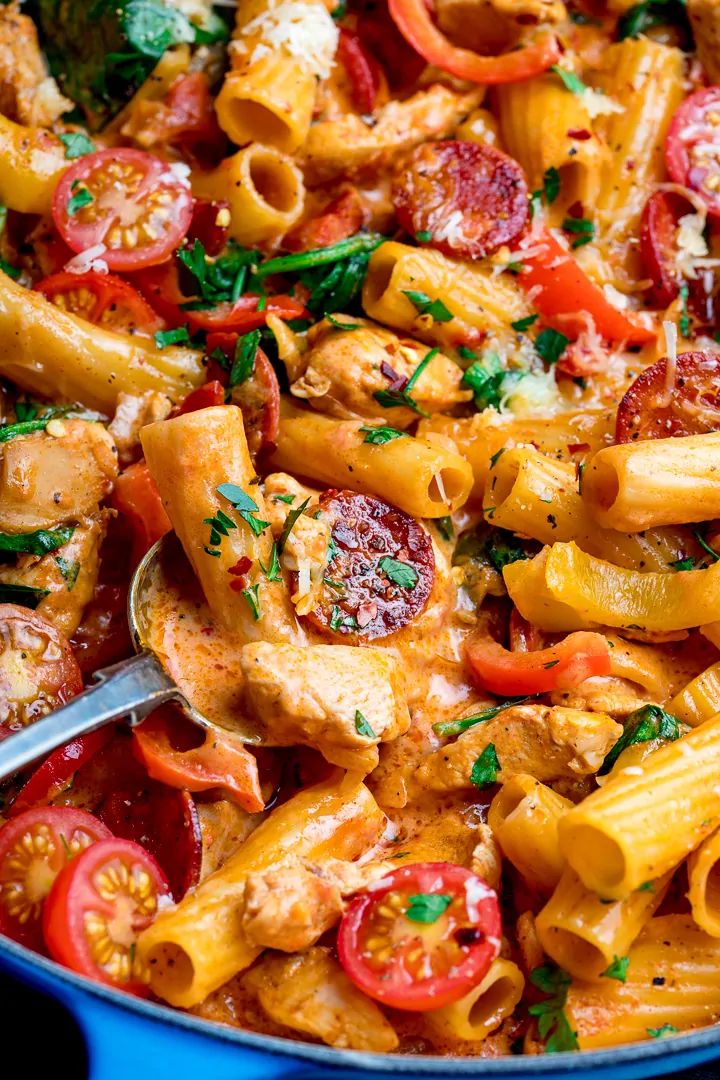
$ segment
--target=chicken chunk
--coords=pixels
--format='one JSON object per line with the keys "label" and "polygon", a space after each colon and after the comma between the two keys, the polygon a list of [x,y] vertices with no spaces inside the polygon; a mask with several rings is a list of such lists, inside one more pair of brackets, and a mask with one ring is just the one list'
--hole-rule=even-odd
{"label": "chicken chunk", "polygon": [[45,61],[39,46],[36,28],[30,16],[20,14],[19,3],[13,3],[0,7],[0,113],[10,119],[29,126],[50,127],[63,114],[73,108],[73,102],[62,96],[54,79],[49,75]]}
{"label": "chicken chunk", "polygon": [[377,743],[393,740],[409,728],[409,715],[402,676],[393,657],[379,650],[330,645],[306,647],[261,642],[245,645],[241,652],[241,667],[245,682],[246,705],[250,714],[267,727],[266,744],[279,746],[306,745],[319,750],[328,761],[347,769],[371,772],[378,763]]}
{"label": "chicken chunk", "polygon": [[[307,335],[311,348],[304,358],[306,366],[302,374],[291,386],[291,393],[296,397],[306,399],[311,406],[325,413],[345,419],[379,419],[396,428],[408,428],[417,418],[417,413],[405,407],[384,408],[374,397],[375,392],[387,390],[392,380],[388,367],[399,376],[410,377],[428,351],[428,347],[411,339],[402,337],[367,320],[342,315],[337,320],[360,327],[352,331],[338,330],[325,320]],[[462,387],[463,369],[439,352],[421,374],[413,390],[413,398],[427,413],[441,412],[472,398],[472,391]]]}
{"label": "chicken chunk", "polygon": [[310,498],[309,507],[317,505],[319,492],[306,486],[287,473],[278,472],[269,474],[264,481],[265,509],[265,518],[269,520],[273,536],[276,540],[281,534],[285,524],[288,512],[300,506],[306,499]]}
{"label": "chicken chunk", "polygon": [[717,84],[720,80],[720,0],[688,0],[687,9],[695,40],[698,56],[711,84]]}
{"label": "chicken chunk", "polygon": [[478,724],[460,736],[456,742],[434,752],[423,761],[414,776],[415,783],[422,789],[437,791],[453,791],[473,788],[470,778],[474,764],[485,749],[493,743],[500,766],[498,782],[502,783],[520,773],[528,773],[544,782],[560,777],[577,778],[596,772],[606,755],[622,733],[623,727],[604,714],[584,712],[568,708],[537,705],[523,705],[508,709],[489,722]]}
{"label": "chicken chunk", "polygon": [[172,403],[166,395],[156,391],[146,391],[140,394],[119,393],[115,415],[109,425],[108,430],[114,441],[121,465],[125,466],[134,462],[141,456],[140,431],[145,426],[168,417],[172,409]]}
{"label": "chicken chunk", "polygon": [[325,949],[316,946],[306,952],[290,956],[268,953],[243,978],[243,984],[256,994],[263,1008],[272,1019],[295,1030],[312,1035],[335,1047],[378,1052],[390,1052],[398,1047],[399,1039],[376,1003],[365,995],[353,984],[340,965]]}
{"label": "chicken chunk", "polygon": [[117,457],[111,437],[101,424],[78,419],[63,420],[54,418],[45,431],[17,437],[0,446],[0,531],[15,533],[51,527],[61,522],[80,519],[97,511],[99,502],[109,495],[118,471]]}

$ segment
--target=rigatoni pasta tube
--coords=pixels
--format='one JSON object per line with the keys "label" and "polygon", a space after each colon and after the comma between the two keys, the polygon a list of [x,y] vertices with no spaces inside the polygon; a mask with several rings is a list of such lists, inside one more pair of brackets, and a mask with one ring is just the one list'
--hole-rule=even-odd
{"label": "rigatoni pasta tube", "polygon": [[379,496],[415,517],[439,518],[452,513],[467,501],[472,487],[473,478],[470,466],[459,454],[423,439],[405,436],[380,445],[369,444],[361,430],[363,421],[339,421],[317,414],[294,412],[281,418],[277,449],[272,458],[273,468],[300,474],[329,485]]}
{"label": "rigatoni pasta tube", "polygon": [[455,1042],[480,1042],[500,1026],[503,1021],[510,1016],[521,999],[525,984],[525,979],[519,967],[510,960],[499,957],[492,964],[482,981],[460,1000],[442,1008],[423,1012],[423,1018],[440,1036]]}
{"label": "rigatoni pasta tube", "polygon": [[218,200],[227,199],[230,203],[231,219],[229,229],[231,237],[247,247],[259,244],[283,235],[292,228],[302,214],[304,199],[304,186],[302,174],[291,158],[270,147],[254,144],[225,159],[214,170],[207,172],[196,171],[191,175],[194,195]]}
{"label": "rigatoni pasta tube", "polygon": [[[264,522],[264,500],[258,484],[251,484],[256,474],[248,452],[241,411],[233,405],[208,408],[143,427],[141,438],[145,457],[171,521],[203,590],[212,614],[222,626],[246,640],[288,641],[295,638],[297,630],[288,595],[281,580],[270,582],[260,568],[259,559],[268,567],[273,539],[269,525],[257,534],[217,489],[224,484],[236,485],[257,505],[256,520]],[[244,556],[252,561],[247,573],[248,589],[255,590],[256,615],[247,595],[229,588],[234,579],[228,572]],[[204,520],[216,516],[220,510],[237,523],[214,546],[210,544],[211,526]]]}
{"label": "rigatoni pasta tube", "polygon": [[627,532],[637,532],[654,526],[710,520],[720,515],[720,433],[711,432],[705,434],[621,444],[603,449],[588,463],[583,475],[583,501],[601,526]]}
{"label": "rigatoni pasta tube", "polygon": [[645,882],[662,875],[676,866],[714,830],[720,818],[720,716],[703,724],[685,736],[651,754],[630,774],[618,775],[565,815],[559,823],[560,846],[565,857],[587,888],[606,898],[622,899]]}
{"label": "rigatoni pasta tube", "polygon": [[640,535],[620,533],[614,530],[600,528],[588,511],[581,497],[574,465],[541,454],[531,446],[506,451],[497,458],[488,475],[483,500],[483,508],[492,525],[524,534],[547,544],[575,540],[582,550],[626,568],[671,573],[670,562],[678,558],[688,537],[679,532],[655,530]]}
{"label": "rigatoni pasta tube", "polygon": [[441,300],[454,317],[471,328],[485,332],[490,330],[507,333],[508,322],[531,316],[532,309],[524,293],[508,275],[493,276],[492,269],[481,263],[470,263],[450,258],[429,248],[417,248],[395,242],[385,242],[371,254],[362,296],[363,307],[369,317],[391,327],[440,344],[446,343],[451,323],[418,324],[419,313],[405,293],[412,290],[422,292],[433,300]]}
{"label": "rigatoni pasta tube", "polygon": [[720,938],[720,832],[715,832],[688,856],[687,867],[689,886],[688,897],[690,901],[694,920],[700,927],[713,937]]}
{"label": "rigatoni pasta tube", "polygon": [[560,850],[558,834],[558,820],[573,806],[571,802],[528,774],[518,774],[503,785],[491,803],[488,813],[488,823],[504,854],[528,882],[548,894],[556,887],[565,867],[565,859]]}
{"label": "rigatoni pasta tube", "polygon": [[43,129],[25,127],[0,115],[0,201],[8,208],[22,213],[39,214],[49,213],[57,181],[70,165],[65,156],[65,148],[56,137]]}
{"label": "rigatoni pasta tube", "polygon": [[188,1008],[203,1001],[207,995],[251,964],[263,949],[247,943],[240,928],[245,882],[250,873],[289,864],[303,858],[318,860],[331,857],[353,861],[379,839],[387,820],[364,784],[349,787],[335,776],[323,784],[301,791],[272,813],[220,868],[175,906],[161,912],[155,922],[138,938],[138,956],[150,971],[152,991],[176,1007]]}
{"label": "rigatoni pasta tube", "polygon": [[42,294],[22,287],[0,271],[0,336],[3,344],[0,359],[0,374],[25,390],[49,397],[59,396],[112,416],[120,391],[135,394],[148,390],[160,391],[176,402],[207,379],[202,354],[199,350],[175,346],[158,349],[150,338],[113,333],[62,310],[50,303]]}
{"label": "rigatoni pasta tube", "polygon": [[510,596],[524,618],[547,630],[577,630],[599,625],[635,628],[648,631],[667,632],[696,627],[720,618],[720,561],[706,569],[683,571],[673,574],[640,572],[619,567],[581,551],[575,542],[555,544],[531,560],[519,560],[503,568],[504,580]]}
{"label": "rigatoni pasta tube", "polygon": [[626,956],[631,945],[659,906],[666,893],[673,871],[654,881],[645,883],[647,887],[633,892],[623,899],[610,903],[587,889],[573,869],[567,867],[552,896],[537,916],[535,922],[538,937],[546,953],[562,968],[574,976],[592,981],[601,978],[616,957]]}
{"label": "rigatoni pasta tube", "polygon": [[695,727],[714,716],[720,712],[720,661],[708,668],[688,683],[669,703],[667,707],[668,711],[690,726]]}
{"label": "rigatoni pasta tube", "polygon": [[720,1016],[720,942],[699,929],[688,915],[669,915],[652,918],[630,951],[626,982],[608,978],[597,983],[573,982],[568,991],[565,1012],[582,1050],[597,1049],[648,1039],[650,1032],[657,1032],[666,1025],[681,1031],[710,1024]]}

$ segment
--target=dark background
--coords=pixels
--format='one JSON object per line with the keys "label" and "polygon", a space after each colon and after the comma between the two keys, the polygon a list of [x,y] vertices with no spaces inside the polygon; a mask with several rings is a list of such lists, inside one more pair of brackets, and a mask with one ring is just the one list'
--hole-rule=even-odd
{"label": "dark background", "polygon": [[[57,1003],[0,974],[0,1013],[6,1048],[14,1047],[13,1056],[17,1066],[21,1065],[20,1052],[24,1062],[17,1074],[34,1080],[43,1076],[54,1080],[86,1080],[87,1074],[86,1054],[82,1038],[70,1014]],[[720,1080],[720,1061],[704,1067],[672,1074],[672,1080]],[[11,1063],[6,1057],[4,1073],[6,1077],[14,1073],[6,1067]],[[16,1036],[22,1032],[25,1037],[18,1042]],[[212,1076],[206,1076],[203,1080],[212,1080]]]}

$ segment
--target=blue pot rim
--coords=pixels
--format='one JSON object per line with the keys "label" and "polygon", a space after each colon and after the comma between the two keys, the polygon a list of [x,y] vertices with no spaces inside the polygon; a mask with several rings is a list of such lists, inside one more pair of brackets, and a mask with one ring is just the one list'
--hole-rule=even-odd
{"label": "blue pot rim", "polygon": [[283,1057],[346,1070],[440,1076],[477,1074],[480,1064],[484,1075],[496,1076],[531,1075],[541,1076],[557,1072],[561,1059],[563,1072],[585,1073],[625,1065],[666,1061],[670,1069],[673,1057],[717,1047],[720,1052],[720,1024],[655,1040],[599,1050],[544,1056],[511,1056],[493,1059],[381,1054],[339,1049],[250,1032],[215,1023],[163,1005],[129,995],[102,985],[66,969],[7,938],[0,937],[0,964],[4,955],[11,959],[10,967],[14,974],[27,975],[35,985],[63,1001],[62,989],[65,985],[123,1011],[127,1011],[165,1026],[175,1027],[205,1038]]}

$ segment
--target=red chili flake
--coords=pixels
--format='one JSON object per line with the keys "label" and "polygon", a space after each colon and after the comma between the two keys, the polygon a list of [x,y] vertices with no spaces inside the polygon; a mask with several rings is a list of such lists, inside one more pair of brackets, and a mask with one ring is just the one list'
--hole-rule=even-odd
{"label": "red chili flake", "polygon": [[592,136],[591,130],[583,129],[569,129],[567,132],[567,136],[572,139],[583,141],[589,140]]}
{"label": "red chili flake", "polygon": [[586,443],[581,443],[577,444],[568,444],[568,452],[572,454],[580,452],[585,452],[590,450],[590,445]]}
{"label": "red chili flake", "polygon": [[214,627],[203,627],[201,632],[208,635],[212,635],[214,632]]}
{"label": "red chili flake", "polygon": [[246,556],[242,556],[234,566],[228,568],[228,573],[234,576],[240,576],[244,575],[248,572],[252,565],[253,560]]}
{"label": "red chili flake", "polygon": [[381,371],[383,375],[391,381],[390,389],[400,391],[404,389],[407,384],[408,380],[407,376],[398,374],[384,359],[381,364]]}
{"label": "red chili flake", "polygon": [[232,591],[238,592],[242,592],[246,588],[248,584],[248,579],[244,575],[229,582],[229,586]]}
{"label": "red chili flake", "polygon": [[577,199],[568,209],[567,214],[569,217],[581,219],[585,216],[583,204]]}

